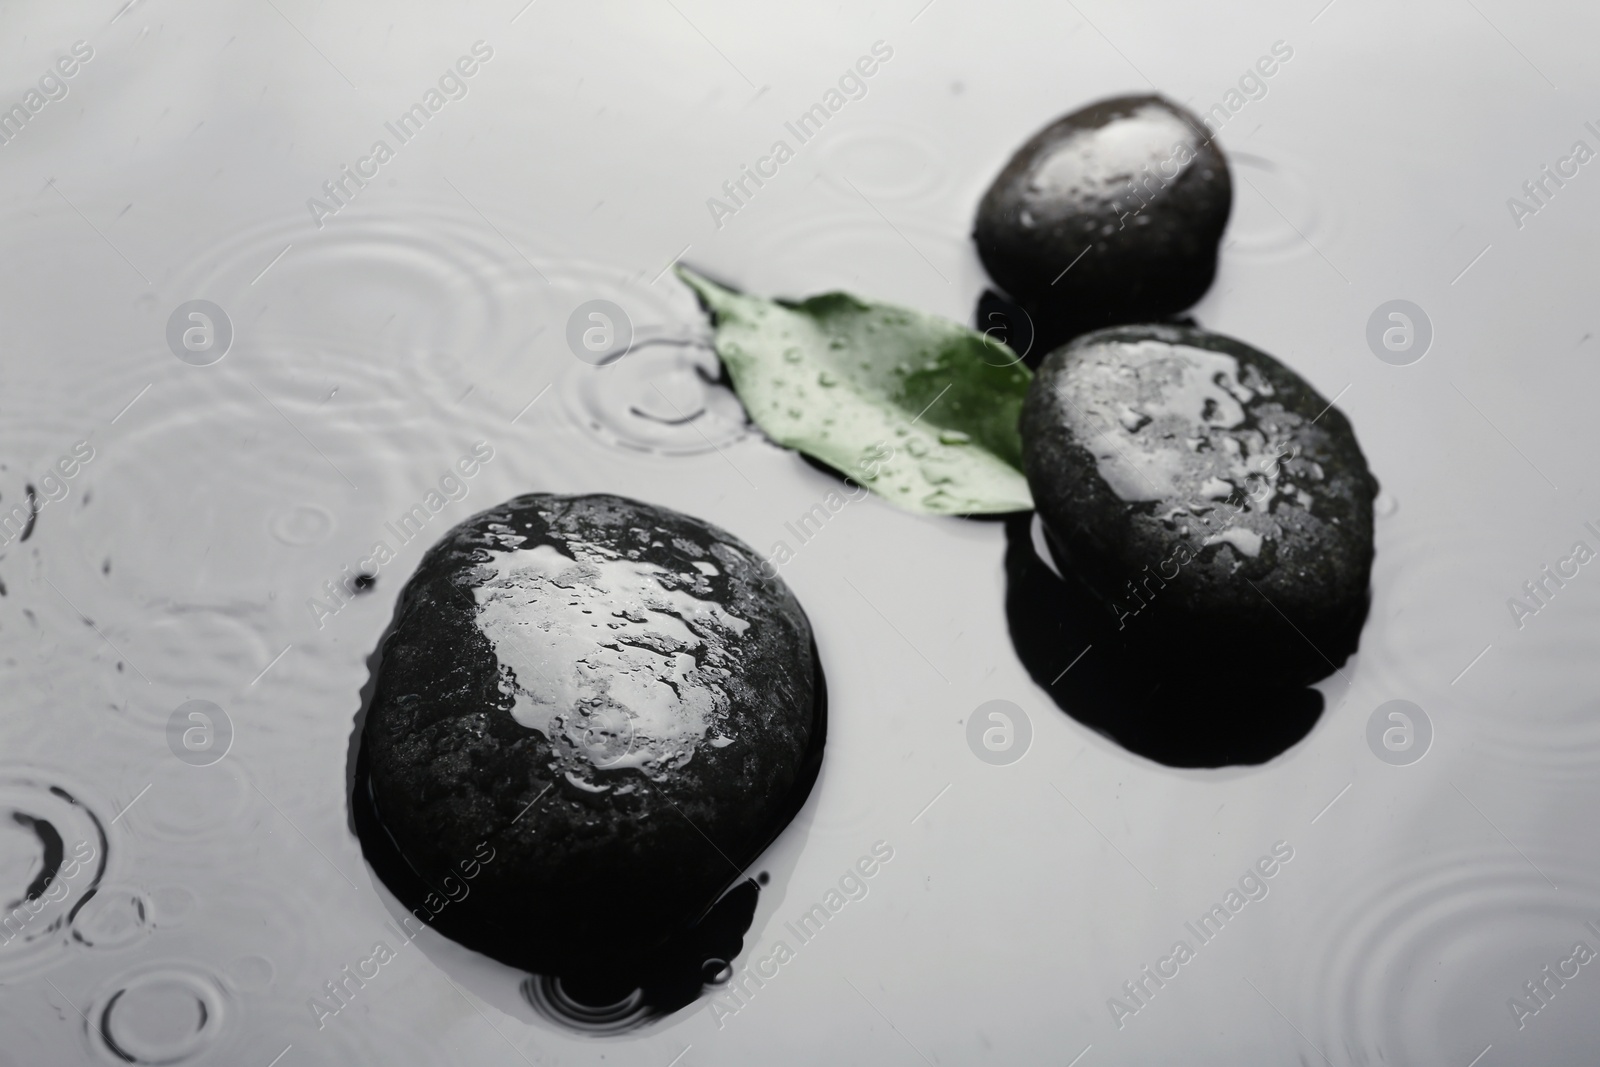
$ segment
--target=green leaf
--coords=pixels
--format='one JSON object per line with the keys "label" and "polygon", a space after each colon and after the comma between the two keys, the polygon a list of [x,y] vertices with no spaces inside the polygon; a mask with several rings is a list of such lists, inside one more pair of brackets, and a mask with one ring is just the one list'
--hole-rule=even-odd
{"label": "green leaf", "polygon": [[1004,513],[1034,507],[1022,470],[1018,417],[1032,375],[1009,347],[952,321],[891,305],[867,303],[841,291],[819,295],[799,303],[777,302],[732,292],[679,266],[676,271],[710,310],[716,330],[715,346],[750,417],[774,441],[818,459],[907,511],[937,514]]}

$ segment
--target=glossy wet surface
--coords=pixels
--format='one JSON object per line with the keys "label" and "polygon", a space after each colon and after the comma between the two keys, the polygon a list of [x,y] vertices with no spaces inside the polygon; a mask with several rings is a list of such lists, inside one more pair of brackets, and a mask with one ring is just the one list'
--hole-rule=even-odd
{"label": "glossy wet surface", "polygon": [[[962,5],[780,13],[709,4],[467,7],[423,14],[346,6],[142,3],[92,10],[47,6],[5,15],[3,102],[16,102],[80,38],[95,54],[0,152],[4,164],[0,511],[43,500],[29,537],[0,548],[0,896],[18,932],[0,946],[0,1064],[626,1064],[823,1061],[1108,1064],[1115,1063],[1585,1063],[1600,1034],[1593,964],[1566,964],[1579,940],[1600,951],[1600,869],[1590,828],[1600,789],[1600,711],[1592,694],[1600,583],[1574,542],[1600,550],[1595,493],[1594,179],[1586,167],[1517,227],[1505,200],[1587,133],[1592,13],[1330,7],[1124,12],[1107,5],[1029,10]],[[1058,709],[1043,687],[1068,686],[1099,649],[1058,648],[1054,676],[1030,675],[1007,623],[1007,525],[905,515],[869,497],[791,533],[838,482],[748,432],[696,346],[641,341],[706,336],[692,297],[664,271],[676,256],[754,292],[799,296],[839,287],[969,321],[985,282],[967,238],[977,197],[1009,153],[1049,119],[1104,94],[1146,89],[1136,67],[1201,114],[1281,37],[1296,53],[1221,129],[1237,182],[1217,280],[1195,318],[1282,358],[1348,414],[1380,482],[1373,606],[1356,657],[1319,686],[1325,710],[1284,753],[1259,766],[1178,769],[1135,754]],[[366,864],[347,811],[349,742],[373,650],[425,545],[481,507],[533,490],[619,493],[706,518],[767,553],[782,540],[794,553],[782,572],[811,616],[831,695],[828,759],[809,803],[750,874],[768,871],[733,968],[754,974],[740,1000],[703,998],[614,1038],[559,1021],[527,976],[430,932],[405,945],[391,930],[407,914]],[[495,55],[320,229],[305,206],[481,38]],[[1223,742],[1249,733],[1259,711],[1246,651],[1190,683]],[[1426,358],[1395,367],[1368,348],[1368,317],[1393,298],[1417,302],[1434,325]],[[568,317],[590,299],[626,309],[637,351],[601,367],[567,347]],[[895,53],[815,138],[798,145],[785,128],[881,38]],[[998,766],[968,747],[968,717],[988,700],[1011,700],[1032,724],[1024,757]],[[232,347],[208,366],[168,348],[168,318],[196,298],[226,310]],[[1210,941],[1187,932],[1280,840],[1295,854]],[[717,227],[705,203],[781,137],[796,155]],[[566,990],[591,1015],[634,1018],[628,995],[599,982]],[[361,596],[330,596],[381,542],[393,553]],[[439,484],[478,439],[496,452],[454,497]],[[1138,1005],[1124,986],[1161,969],[1181,938],[1193,955]],[[1417,724],[1372,716],[1396,698],[1413,702],[1432,724],[1424,758]],[[420,504],[429,518],[409,539],[387,529]],[[1571,973],[1539,1003],[1525,983]],[[894,859],[853,876],[880,840]]]}

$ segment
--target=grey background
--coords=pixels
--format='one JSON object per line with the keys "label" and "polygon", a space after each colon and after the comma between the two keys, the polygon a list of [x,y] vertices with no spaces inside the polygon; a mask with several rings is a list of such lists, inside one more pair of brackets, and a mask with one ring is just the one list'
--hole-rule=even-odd
{"label": "grey background", "polygon": [[[746,5],[701,0],[460,4],[148,1],[9,5],[0,14],[0,102],[16,101],[78,39],[95,55],[0,153],[0,511],[83,439],[96,453],[0,559],[0,795],[10,810],[43,810],[49,784],[69,789],[107,828],[104,891],[44,941],[0,949],[0,1064],[111,1062],[93,1025],[113,998],[122,1040],[193,1063],[580,1064],[853,1063],[1592,1063],[1600,1026],[1591,964],[1520,1030],[1506,1002],[1600,922],[1594,823],[1600,736],[1591,688],[1600,580],[1588,565],[1519,629],[1506,600],[1591,533],[1597,351],[1592,294],[1600,172],[1589,164],[1519,229],[1506,202],[1599,120],[1592,7],[1482,0],[1304,3]],[[524,490],[623,492],[718,522],[765,552],[833,483],[736,424],[684,367],[694,349],[645,349],[604,370],[574,359],[563,339],[571,309],[596,298],[623,306],[639,336],[701,332],[694,304],[665,268],[678,257],[759,292],[799,296],[838,286],[968,321],[984,279],[966,237],[976,197],[1013,148],[1049,119],[1103,95],[1151,88],[1203,111],[1280,39],[1295,53],[1222,130],[1237,197],[1216,284],[1194,314],[1292,364],[1349,414],[1383,487],[1373,607],[1358,656],[1323,685],[1330,707],[1309,738],[1264,768],[1182,773],[1143,761],[1077,726],[1027,679],[1005,633],[999,525],[912,517],[867,498],[838,514],[783,570],[814,620],[833,698],[827,767],[809,805],[760,866],[773,873],[739,964],[758,958],[879,839],[895,857],[743,1010],[718,1024],[707,1001],[628,1037],[593,1039],[543,1022],[517,991],[522,977],[426,934],[320,1030],[306,1000],[388,935],[393,905],[364,865],[343,802],[347,740],[372,650],[423,542],[402,547],[373,590],[321,622],[307,607],[480,439],[496,453],[422,538]],[[495,55],[354,200],[318,229],[306,203],[480,39]],[[895,53],[853,100],[720,230],[705,204],[880,39]],[[1119,1030],[1106,1005],[1280,840],[1295,850],[1269,887]],[[186,766],[166,746],[167,717],[188,699],[214,700],[232,718],[233,749],[214,767]],[[171,310],[192,298],[216,301],[232,319],[232,351],[208,368],[180,363],[164,340]],[[1026,759],[990,767],[967,748],[965,717],[992,698],[1016,701],[1034,726]],[[1392,698],[1418,703],[1435,729],[1426,760],[1388,767],[1366,745],[1370,712]],[[1367,349],[1368,315],[1393,298],[1416,302],[1435,328],[1425,360],[1390,367]],[[637,423],[656,387],[710,410],[692,436]],[[1193,684],[1251,699],[1250,649]],[[5,899],[25,880],[29,838],[0,827]]]}

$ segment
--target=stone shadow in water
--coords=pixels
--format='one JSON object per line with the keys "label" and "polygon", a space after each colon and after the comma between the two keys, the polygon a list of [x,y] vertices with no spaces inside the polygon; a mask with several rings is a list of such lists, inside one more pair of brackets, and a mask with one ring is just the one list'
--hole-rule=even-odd
{"label": "stone shadow in water", "polygon": [[[1116,618],[1077,581],[1063,580],[1038,557],[1032,538],[1032,512],[1006,519],[1006,614],[1013,645],[1033,680],[1070,716],[1136,754],[1173,767],[1214,767],[1261,764],[1279,755],[1309,734],[1325,705],[1321,692],[1311,688],[1264,689],[1251,681],[1246,649],[1237,663],[1195,662],[1169,643],[1140,642],[1138,619],[1119,632]],[[1345,648],[1326,650],[1341,664],[1355,648],[1356,633]]]}
{"label": "stone shadow in water", "polygon": [[358,755],[350,810],[366,861],[400,904],[443,936],[502,963],[534,974],[524,985],[525,996],[541,1014],[574,1029],[602,1033],[623,1033],[680,1009],[717,990],[724,966],[738,957],[754,917],[759,891],[757,879],[747,879],[730,888],[700,920],[657,949],[632,959],[597,961],[593,970],[559,975],[540,974],[538,946],[523,944],[498,927],[480,920],[468,910],[451,906],[443,888],[428,885],[405,860],[379,821],[372,805],[363,752]]}

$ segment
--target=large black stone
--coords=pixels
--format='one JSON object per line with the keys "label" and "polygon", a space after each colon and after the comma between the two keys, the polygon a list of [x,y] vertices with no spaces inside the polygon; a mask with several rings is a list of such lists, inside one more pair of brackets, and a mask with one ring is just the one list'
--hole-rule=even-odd
{"label": "large black stone", "polygon": [[972,237],[989,276],[1031,313],[1044,337],[1063,337],[1108,324],[1158,321],[1191,306],[1205,293],[1214,279],[1218,245],[1231,210],[1231,182],[1225,158],[1195,115],[1157,96],[1130,96],[1105,100],[1071,113],[1044,128],[1019,149],[987,190],[979,205]]}
{"label": "large black stone", "polygon": [[821,675],[807,617],[783,581],[762,577],[760,556],[729,534],[695,518],[619,497],[530,494],[471,517],[429,550],[404,590],[383,653],[364,730],[362,754],[373,814],[417,878],[448,896],[450,925],[504,938],[493,954],[546,974],[625,974],[693,925],[792,818],[816,779],[826,727]]}
{"label": "large black stone", "polygon": [[1053,553],[1065,576],[1083,582],[1114,620],[1118,640],[1137,649],[1151,676],[1201,672],[1197,686],[1238,671],[1253,684],[1301,685],[1328,675],[1353,651],[1366,612],[1373,554],[1372,501],[1378,489],[1346,418],[1292,370],[1246,344],[1202,330],[1167,325],[1107,328],[1081,337],[1046,357],[1030,388],[1020,421],[1025,469]]}

